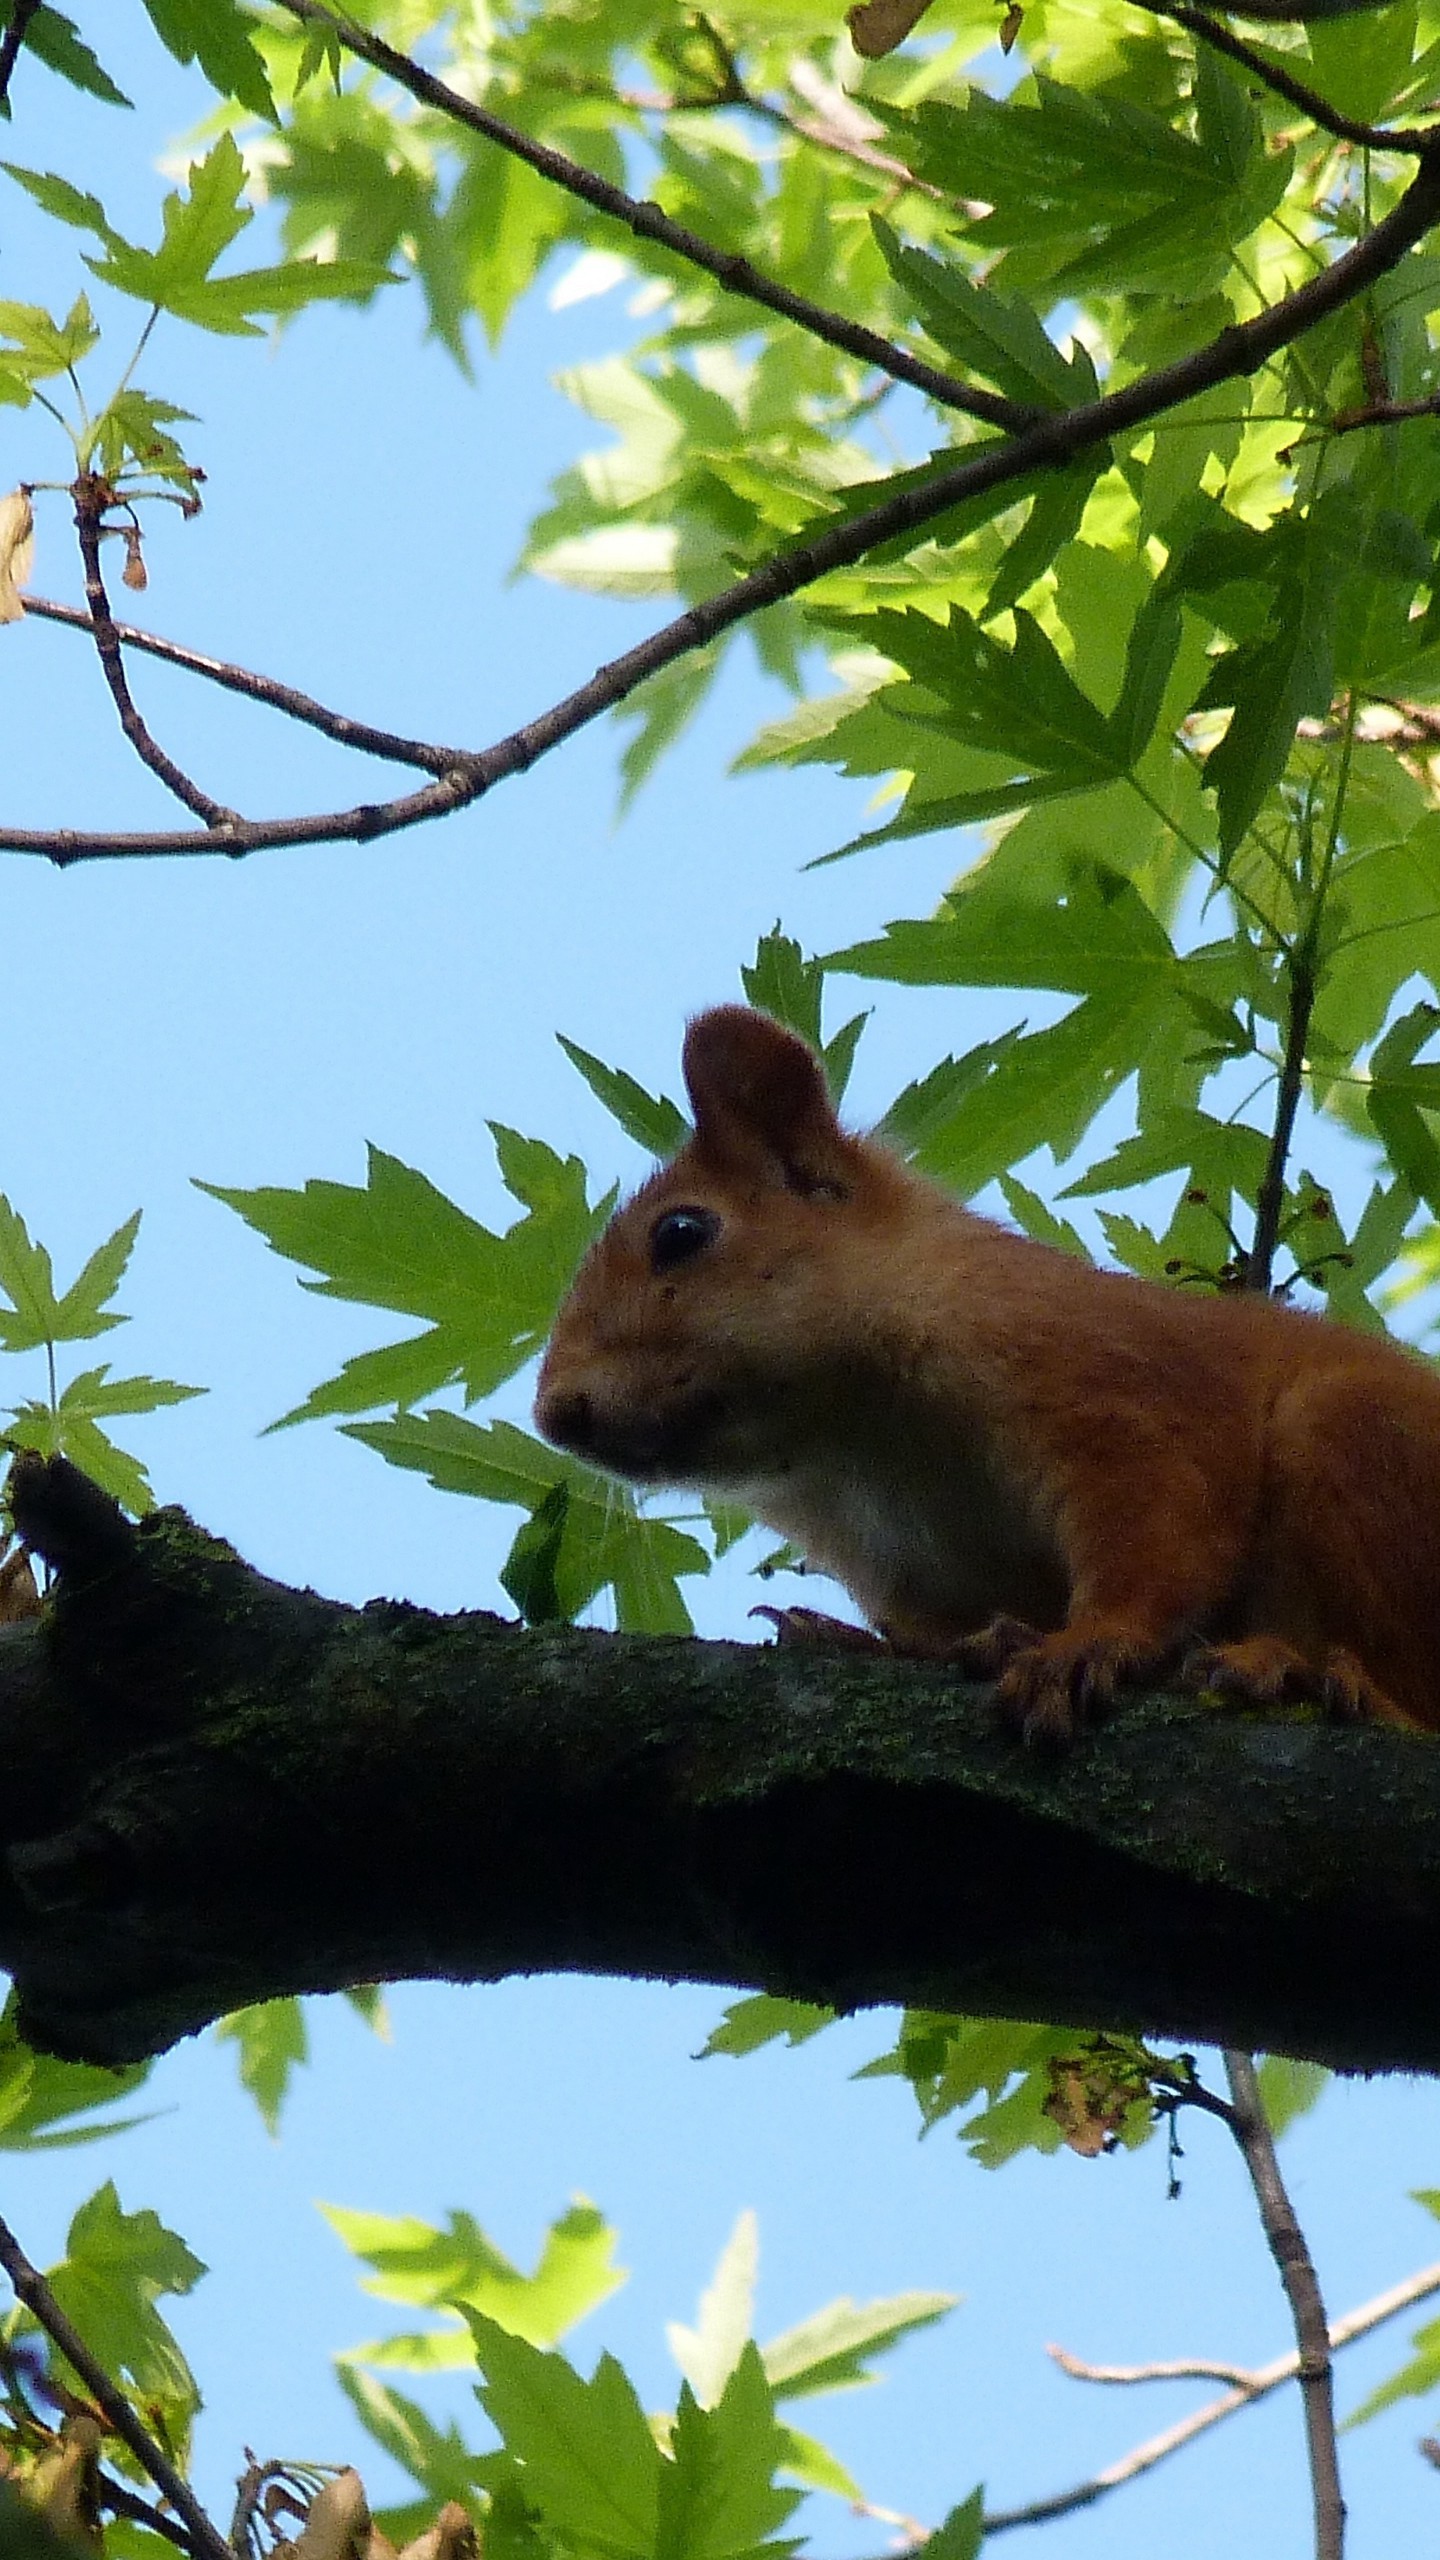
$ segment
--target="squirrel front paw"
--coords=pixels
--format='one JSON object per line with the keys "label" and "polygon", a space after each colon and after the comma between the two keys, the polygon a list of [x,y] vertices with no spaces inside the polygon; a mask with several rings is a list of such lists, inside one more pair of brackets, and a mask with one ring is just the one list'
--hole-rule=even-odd
{"label": "squirrel front paw", "polygon": [[1145,1638],[1126,1633],[1106,1633],[1075,1628],[1044,1635],[1015,1652],[997,1682],[997,1701],[1003,1716],[1030,1748],[1059,1752],[1068,1749],[1087,1725],[1100,1719],[1113,1703],[1117,1690],[1155,1676],[1167,1661],[1166,1651]]}

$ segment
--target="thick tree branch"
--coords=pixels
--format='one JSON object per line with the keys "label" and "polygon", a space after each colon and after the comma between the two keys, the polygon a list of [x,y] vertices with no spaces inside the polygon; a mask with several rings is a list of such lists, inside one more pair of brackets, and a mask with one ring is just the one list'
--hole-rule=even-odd
{"label": "thick tree branch", "polygon": [[998,1726],[987,1692],[882,1652],[838,1658],[753,1646],[517,1629],[483,1615],[444,1619],[389,1601],[354,1610],[270,1583],[172,1511],[133,1527],[63,1462],[30,1461],[14,1493],[22,1532],[59,1570],[46,1618],[0,1632],[0,1961],[19,1982],[27,2033],[59,2050],[110,2063],[160,2049],[224,2011],[278,1993],[405,1976],[478,1980],[543,1969],[751,1984],[844,2007],[886,2001],[1250,2044],[1363,2068],[1440,2066],[1440,1748],[1429,1738],[1235,1717],[1166,1699],[1140,1700],[1059,1765],[1026,1754]]}
{"label": "thick tree branch", "polygon": [[569,157],[502,120],[354,21],[315,0],[281,0],[281,5],[304,24],[332,32],[350,53],[380,70],[419,101],[518,158],[550,182],[716,280],[729,291],[795,323],[812,336],[921,391],[940,405],[1002,428],[1020,429],[1038,413],[1032,408],[960,381],[865,327],[775,282],[742,256],[715,247],[668,216],[654,203],[634,198]]}
{"label": "thick tree branch", "polygon": [[366,841],[466,807],[624,700],[649,677],[764,609],[799,593],[835,569],[851,566],[879,544],[918,531],[968,501],[1055,468],[1226,380],[1250,375],[1316,323],[1349,305],[1400,262],[1440,217],[1440,142],[1433,142],[1406,192],[1384,221],[1326,268],[1252,319],[1229,327],[1207,346],[1088,404],[1046,417],[1016,436],[986,439],[965,458],[922,485],[911,484],[859,515],[821,528],[707,601],[696,603],[528,724],[484,751],[458,753],[452,768],[418,793],[315,816],[232,822],[197,831],[149,831],[125,834],[0,828],[0,849],[41,855],[62,868],[80,860],[213,852],[232,854],[325,842]]}

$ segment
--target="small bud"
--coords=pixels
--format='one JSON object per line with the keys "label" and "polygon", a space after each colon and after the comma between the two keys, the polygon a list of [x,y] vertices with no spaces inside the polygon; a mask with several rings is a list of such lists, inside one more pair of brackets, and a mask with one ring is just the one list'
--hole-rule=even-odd
{"label": "small bud", "polygon": [[141,532],[137,525],[122,528],[126,551],[126,559],[121,581],[128,590],[142,592],[148,587],[148,576],[143,557]]}

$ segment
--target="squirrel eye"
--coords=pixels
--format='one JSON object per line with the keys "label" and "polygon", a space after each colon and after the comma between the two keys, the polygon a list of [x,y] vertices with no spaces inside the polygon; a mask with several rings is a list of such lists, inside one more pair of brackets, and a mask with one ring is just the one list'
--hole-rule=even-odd
{"label": "squirrel eye", "polygon": [[659,1274],[703,1251],[720,1234],[721,1220],[713,1213],[702,1208],[684,1207],[665,1213],[656,1222],[650,1237],[651,1270]]}

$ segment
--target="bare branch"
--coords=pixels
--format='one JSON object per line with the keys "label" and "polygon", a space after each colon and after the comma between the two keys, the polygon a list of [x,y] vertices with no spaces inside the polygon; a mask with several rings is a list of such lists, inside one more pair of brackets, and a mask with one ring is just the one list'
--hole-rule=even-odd
{"label": "bare branch", "polygon": [[103,517],[113,501],[109,483],[87,472],[74,485],[74,517],[83,561],[91,627],[97,653],[125,734],[140,759],[182,803],[213,828],[233,823],[236,815],[201,790],[154,741],[131,695],[101,567],[100,550]]}
{"label": "bare branch", "polygon": [[1297,2344],[1296,2371],[1301,2387],[1311,2474],[1315,2527],[1315,2560],[1343,2560],[1345,2509],[1339,2474],[1330,2337],[1324,2304],[1310,2251],[1280,2170],[1274,2138],[1264,2111],[1253,2057],[1233,2048],[1224,2057],[1233,2110],[1232,2130],[1251,2179],[1266,2236],[1291,2310]]}
{"label": "bare branch", "polygon": [[[1117,2462],[1057,2496],[986,2515],[986,2536],[1021,2526],[1046,2522],[1091,2504],[1150,2469],[1212,2427],[1295,2378],[1301,2365],[1298,2353],[1293,2351],[1245,2375],[1244,2382],[1136,2447]],[[1329,2331],[1329,2346],[1335,2353],[1410,2307],[1440,2291],[1440,2263],[1433,2263],[1337,2320]],[[1086,2371],[1053,2347],[1049,2350],[1067,2371]],[[1085,2378],[1119,2378],[1101,2368]],[[1158,2378],[1172,2369],[1158,2365],[1147,2370]],[[1205,2371],[1199,2365],[1174,2370]]]}
{"label": "bare branch", "polygon": [[9,86],[16,63],[25,42],[27,31],[41,4],[41,0],[11,0],[10,20],[0,44],[0,102],[8,101]]}
{"label": "bare branch", "polygon": [[279,0],[302,23],[331,31],[351,53],[385,73],[412,96],[519,158],[552,183],[712,277],[726,289],[789,320],[813,336],[921,391],[940,405],[1011,431],[1020,431],[1038,415],[1036,409],[964,383],[864,327],[773,281],[743,257],[715,248],[650,202],[636,199],[562,153],[510,125],[455,90],[377,36],[315,0]]}
{"label": "bare branch", "polygon": [[[221,852],[233,855],[310,843],[371,840],[465,807],[626,699],[649,677],[770,605],[797,594],[835,569],[851,566],[880,543],[920,530],[971,498],[1016,484],[1149,422],[1202,390],[1252,373],[1317,322],[1343,308],[1394,268],[1440,217],[1440,150],[1434,143],[1403,196],[1382,223],[1325,269],[1252,318],[1224,329],[1210,344],[1090,403],[1044,417],[1015,437],[988,439],[924,485],[912,484],[858,516],[827,526],[779,552],[726,590],[691,607],[525,726],[480,753],[459,752],[452,767],[423,790],[396,800],[313,816],[259,820],[223,819],[207,830],[121,834],[0,828],[0,849],[41,855],[62,867],[78,860]],[[310,8],[313,0],[285,0],[285,6]]]}
{"label": "bare branch", "polygon": [[1212,17],[1208,11],[1188,5],[1188,0],[1137,0],[1137,5],[1155,15],[1167,17],[1240,66],[1320,128],[1357,147],[1423,157],[1430,143],[1424,131],[1398,131],[1374,126],[1346,116],[1313,89]]}
{"label": "bare branch", "polygon": [[190,2547],[200,2560],[235,2560],[229,2545],[202,2507],[184,2479],[137,2416],[130,2403],[75,2330],[40,2271],[29,2261],[8,2225],[0,2219],[0,2263],[17,2296],[83,2382],[113,2433],[125,2444],[187,2527]]}
{"label": "bare branch", "polygon": [[[411,764],[440,776],[462,761],[461,750],[398,735],[332,710],[297,689],[237,665],[220,660],[128,623],[112,621],[111,628],[122,647],[145,653],[310,726],[343,746],[397,763]],[[96,626],[86,610],[27,594],[24,599],[25,614],[92,636]]]}
{"label": "bare branch", "polygon": [[1052,2343],[1045,2352],[1070,2377],[1100,2384],[1130,2386],[1157,2380],[1203,2379],[1221,2382],[1249,2398],[1254,2396],[1259,2386],[1254,2370],[1217,2360],[1197,2359],[1160,2360],[1133,2366],[1093,2365]]}

